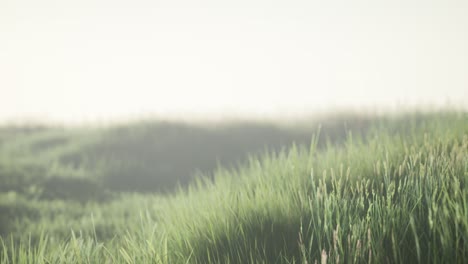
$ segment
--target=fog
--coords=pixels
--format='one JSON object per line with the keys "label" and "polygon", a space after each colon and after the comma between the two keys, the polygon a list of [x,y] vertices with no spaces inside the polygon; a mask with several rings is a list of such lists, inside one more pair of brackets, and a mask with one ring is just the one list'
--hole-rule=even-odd
{"label": "fog", "polygon": [[338,109],[395,109],[413,105],[431,107],[453,105],[464,108],[468,103],[468,1],[295,1],[187,1],[109,1],[64,1],[2,0],[0,6],[0,121],[29,119],[52,120],[67,122],[120,119],[153,115],[161,117],[196,118],[289,116]]}

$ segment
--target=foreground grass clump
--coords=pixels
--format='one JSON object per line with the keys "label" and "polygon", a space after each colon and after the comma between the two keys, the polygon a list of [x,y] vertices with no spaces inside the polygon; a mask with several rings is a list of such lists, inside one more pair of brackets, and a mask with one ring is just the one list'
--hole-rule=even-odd
{"label": "foreground grass clump", "polygon": [[[0,263],[277,263],[385,263],[466,263],[468,259],[468,121],[466,113],[445,115],[434,115],[422,122],[410,122],[412,117],[407,117],[405,129],[397,129],[384,122],[373,128],[365,137],[349,134],[343,146],[330,144],[322,150],[317,150],[317,139],[310,147],[294,146],[289,150],[263,154],[261,158],[251,157],[247,166],[235,170],[218,169],[213,180],[200,180],[194,185],[172,196],[124,195],[112,202],[101,204],[86,204],[71,212],[64,209],[68,204],[53,204],[37,201],[35,207],[51,211],[51,215],[26,225],[33,241],[24,235],[11,240],[8,236],[1,239]],[[112,222],[116,230],[114,239],[103,239],[100,225],[105,226],[106,221]],[[73,233],[61,234],[58,225],[72,226]],[[53,208],[63,213],[53,217]]]}

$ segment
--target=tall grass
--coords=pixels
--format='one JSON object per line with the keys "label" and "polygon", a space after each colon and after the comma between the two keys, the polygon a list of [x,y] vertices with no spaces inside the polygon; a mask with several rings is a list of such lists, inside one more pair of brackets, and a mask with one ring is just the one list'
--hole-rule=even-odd
{"label": "tall grass", "polygon": [[[468,261],[468,116],[464,113],[446,115],[434,115],[423,122],[409,121],[404,129],[394,129],[387,121],[375,126],[365,137],[349,133],[343,145],[330,144],[324,149],[317,149],[317,136],[310,146],[294,145],[289,149],[250,157],[248,164],[235,170],[219,168],[212,179],[202,177],[186,189],[165,197],[154,195],[124,195],[113,202],[102,204],[85,204],[70,213],[63,209],[62,219],[50,216],[29,225],[31,236],[1,237],[0,263],[464,263]],[[104,239],[99,233],[99,226],[107,221],[114,222],[114,237]],[[37,201],[37,206],[49,210],[68,206]],[[59,234],[53,227],[61,224],[72,228],[68,234]]]}

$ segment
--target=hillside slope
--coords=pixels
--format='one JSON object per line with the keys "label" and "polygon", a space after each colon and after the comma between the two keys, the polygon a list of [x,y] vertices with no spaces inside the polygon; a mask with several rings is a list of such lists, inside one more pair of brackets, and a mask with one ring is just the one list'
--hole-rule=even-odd
{"label": "hillside slope", "polygon": [[[121,194],[101,203],[35,199],[20,193],[6,192],[1,195],[0,204],[1,216],[10,215],[7,232],[2,235],[3,250],[0,250],[0,261],[18,263],[47,263],[51,262],[82,263],[311,263],[327,260],[332,263],[466,263],[468,259],[468,189],[468,115],[464,113],[441,113],[424,115],[407,115],[396,118],[383,118],[371,125],[364,134],[350,133],[339,145],[312,137],[312,144],[298,145],[250,157],[247,163],[234,169],[218,168],[212,177],[203,177],[191,183],[187,188],[166,196],[147,194]],[[11,243],[7,236],[12,234],[15,242]],[[29,249],[30,242],[34,250]]]}

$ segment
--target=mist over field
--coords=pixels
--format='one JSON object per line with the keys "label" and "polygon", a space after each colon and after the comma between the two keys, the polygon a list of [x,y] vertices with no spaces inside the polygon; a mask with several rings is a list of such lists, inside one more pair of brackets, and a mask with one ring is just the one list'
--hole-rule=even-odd
{"label": "mist over field", "polygon": [[230,1],[200,0],[136,1],[114,0],[55,1],[9,0],[0,2],[0,263],[417,263],[468,263],[468,45],[468,1],[287,1],[248,0]]}

